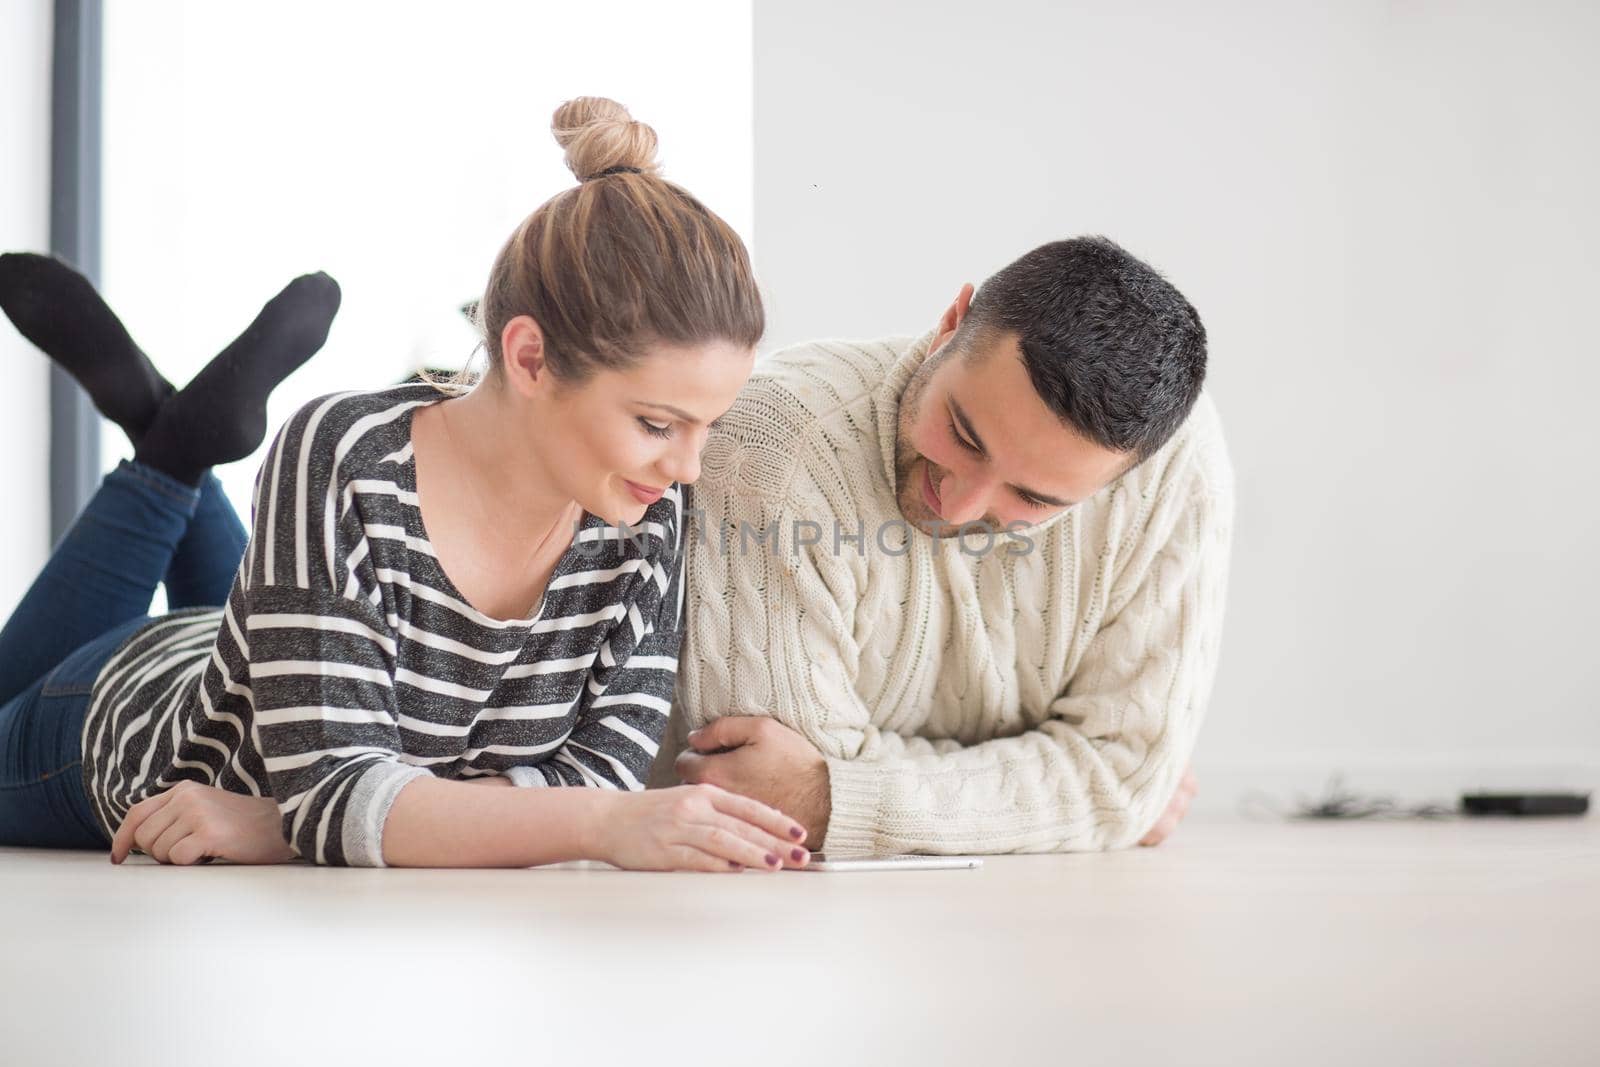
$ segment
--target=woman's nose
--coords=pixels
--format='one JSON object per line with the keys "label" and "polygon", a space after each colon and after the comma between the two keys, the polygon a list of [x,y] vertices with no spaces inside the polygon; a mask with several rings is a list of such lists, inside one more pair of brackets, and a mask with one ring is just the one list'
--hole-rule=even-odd
{"label": "woman's nose", "polygon": [[698,479],[701,468],[701,446],[703,442],[697,436],[672,450],[664,457],[660,465],[662,472],[669,480],[683,484],[691,484]]}

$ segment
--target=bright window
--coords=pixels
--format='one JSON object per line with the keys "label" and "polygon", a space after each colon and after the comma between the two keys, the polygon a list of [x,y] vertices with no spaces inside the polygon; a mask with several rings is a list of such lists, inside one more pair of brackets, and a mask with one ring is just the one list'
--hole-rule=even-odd
{"label": "bright window", "polygon": [[[324,268],[342,284],[343,305],[326,348],[274,394],[268,417],[273,429],[308,399],[336,390],[385,387],[423,365],[460,367],[477,343],[456,308],[479,294],[495,253],[518,221],[546,198],[574,183],[547,128],[555,106],[575,95],[611,95],[658,131],[665,176],[695,192],[749,240],[752,212],[751,10],[749,0],[662,4],[622,0],[592,5],[457,0],[449,5],[282,0],[270,5],[114,0],[105,11],[104,290],[138,341],[178,386],[243,329],[265,301],[296,274]],[[218,471],[240,514],[246,518],[259,455]],[[106,466],[132,451],[109,423],[104,432]]]}

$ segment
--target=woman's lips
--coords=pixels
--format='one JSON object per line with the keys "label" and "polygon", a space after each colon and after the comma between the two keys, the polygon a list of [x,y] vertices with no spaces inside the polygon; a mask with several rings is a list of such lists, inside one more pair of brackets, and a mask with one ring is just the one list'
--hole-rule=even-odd
{"label": "woman's lips", "polygon": [[931,477],[931,466],[924,459],[924,479],[923,492],[925,502],[935,515],[942,517],[940,506],[940,499]]}
{"label": "woman's lips", "polygon": [[626,485],[635,498],[646,505],[655,503],[664,495],[665,489],[654,488],[625,480]]}

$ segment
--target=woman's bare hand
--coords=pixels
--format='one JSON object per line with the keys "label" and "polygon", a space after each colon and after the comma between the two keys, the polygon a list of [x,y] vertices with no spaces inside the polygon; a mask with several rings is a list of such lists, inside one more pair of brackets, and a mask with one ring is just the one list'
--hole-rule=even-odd
{"label": "woman's bare hand", "polygon": [[802,845],[806,832],[796,821],[761,803],[703,783],[620,795],[618,809],[601,831],[599,857],[617,866],[637,870],[735,871],[750,868],[774,871],[786,866],[804,866],[810,854]]}
{"label": "woman's bare hand", "polygon": [[283,837],[278,807],[274,799],[244,795],[191,781],[184,781],[133,806],[112,839],[111,862],[120,863],[136,848],[164,864],[190,865],[217,857],[241,864],[266,864],[287,862],[297,855]]}

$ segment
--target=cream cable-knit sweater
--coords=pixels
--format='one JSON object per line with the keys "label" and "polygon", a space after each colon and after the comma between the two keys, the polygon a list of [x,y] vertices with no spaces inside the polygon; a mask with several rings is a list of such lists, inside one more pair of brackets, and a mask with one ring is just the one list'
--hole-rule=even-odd
{"label": "cream cable-knit sweater", "polygon": [[[672,725],[652,780],[671,781],[671,761],[688,731],[724,714],[770,714],[811,740],[828,758],[833,813],[824,848],[830,853],[980,853],[1121,848],[1135,843],[1158,819],[1178,783],[1196,739],[1214,675],[1223,615],[1233,501],[1232,475],[1215,409],[1204,395],[1181,430],[1158,453],[1087,501],[1029,530],[1035,549],[1002,539],[986,554],[982,538],[938,540],[903,527],[895,496],[894,451],[899,396],[926,353],[932,336],[862,343],[828,342],[793,347],[764,360],[732,409],[714,427],[693,496],[703,517],[690,542],[687,630]],[[796,520],[816,522],[822,533],[796,527]],[[864,527],[864,547],[845,540]]]}

